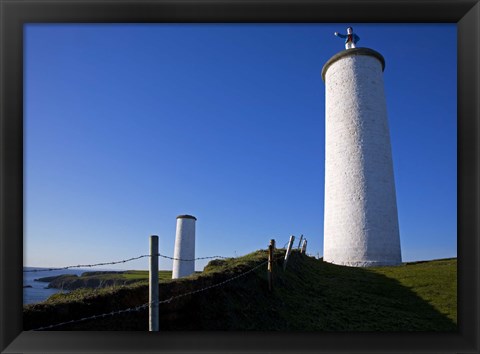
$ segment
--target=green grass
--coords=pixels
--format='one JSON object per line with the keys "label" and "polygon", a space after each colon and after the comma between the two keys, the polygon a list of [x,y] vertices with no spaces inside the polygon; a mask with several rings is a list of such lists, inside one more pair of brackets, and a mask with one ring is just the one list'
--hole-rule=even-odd
{"label": "green grass", "polygon": [[[456,330],[457,317],[456,302],[456,259],[404,265],[395,267],[355,268],[339,266],[322,262],[313,258],[300,255],[295,256],[288,272],[279,276],[279,285],[276,290],[277,298],[285,301],[280,305],[281,317],[289,318],[288,329],[293,330],[362,331],[449,331]],[[288,316],[296,310],[296,316]]]}
{"label": "green grass", "polygon": [[[261,250],[236,259],[215,260],[209,263],[204,271],[181,279],[171,280],[171,272],[160,272],[160,300],[209,287],[207,291],[181,297],[160,306],[160,316],[161,330],[205,330],[344,331],[453,331],[457,329],[456,259],[411,263],[396,267],[354,268],[334,265],[295,252],[291,255],[286,271],[282,269],[283,250],[277,250],[275,255],[278,259],[274,265],[274,289],[270,293],[268,289],[266,264],[249,274],[217,287],[212,287],[265,262],[267,258],[267,251]],[[121,276],[139,281],[134,285],[94,290],[80,289],[67,294],[56,294],[41,304],[24,306],[24,324],[27,329],[45,324],[136,306],[148,301],[148,271],[128,271]],[[70,325],[67,329],[84,330],[147,330],[147,311]]]}
{"label": "green grass", "polygon": [[[266,251],[258,250],[258,251],[248,254],[242,257],[236,258],[231,258],[221,259],[210,261],[204,269],[202,275],[209,275],[221,273],[222,274],[231,275],[243,269],[248,270],[262,262],[264,262],[267,260],[267,256]],[[281,252],[276,255],[280,256]]]}
{"label": "green grass", "polygon": [[42,303],[46,304],[53,305],[69,303],[75,302],[84,303],[100,295],[113,295],[116,289],[113,287],[108,287],[104,288],[96,289],[86,288],[82,288],[66,293],[59,293],[52,295],[46,300]]}
{"label": "green grass", "polygon": [[371,269],[374,273],[382,274],[391,279],[395,279],[403,286],[409,289],[422,299],[427,302],[438,311],[457,323],[457,258],[446,259],[423,262],[416,262],[408,263],[401,267],[380,267]]}
{"label": "green grass", "polygon": [[[124,273],[120,274],[122,279],[133,280],[147,280],[148,282],[149,275],[149,271],[137,270],[133,270],[131,271],[127,271]],[[170,280],[172,276],[172,272],[170,271],[159,271],[159,280],[161,281],[165,281]]]}

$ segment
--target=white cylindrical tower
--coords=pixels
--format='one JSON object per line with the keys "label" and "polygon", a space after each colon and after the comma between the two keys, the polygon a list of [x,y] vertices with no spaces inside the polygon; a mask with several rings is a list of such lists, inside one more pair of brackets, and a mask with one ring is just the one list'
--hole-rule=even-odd
{"label": "white cylindrical tower", "polygon": [[324,261],[341,265],[361,267],[387,265],[397,265],[401,263],[401,254],[396,196],[392,157],[383,80],[384,58],[380,53],[368,48],[355,48],[339,52],[326,62],[322,71],[322,77],[326,85],[326,128],[325,173],[324,246]]}
{"label": "white cylindrical tower", "polygon": [[177,217],[176,232],[173,267],[172,275],[172,279],[175,279],[187,276],[193,274],[195,270],[195,261],[192,260],[195,258],[195,223],[197,219],[193,216],[189,215],[181,215]]}

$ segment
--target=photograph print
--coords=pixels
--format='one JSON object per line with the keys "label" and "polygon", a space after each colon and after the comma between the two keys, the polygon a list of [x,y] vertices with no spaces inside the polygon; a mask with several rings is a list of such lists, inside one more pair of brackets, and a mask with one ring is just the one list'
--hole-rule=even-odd
{"label": "photograph print", "polygon": [[265,331],[288,332],[457,332],[457,25],[453,23],[405,24],[359,23],[246,24],[222,23],[91,24],[28,23],[24,27],[24,207],[23,331]]}

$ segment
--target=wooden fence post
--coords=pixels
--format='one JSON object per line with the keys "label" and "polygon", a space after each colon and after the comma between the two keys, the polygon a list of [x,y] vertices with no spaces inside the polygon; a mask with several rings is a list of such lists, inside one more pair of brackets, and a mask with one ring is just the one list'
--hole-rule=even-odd
{"label": "wooden fence post", "polygon": [[273,269],[273,253],[275,245],[275,240],[271,239],[270,241],[268,259],[268,277],[269,287],[269,291],[272,291],[273,287],[273,277],[272,273]]}
{"label": "wooden fence post", "polygon": [[308,240],[304,239],[301,250],[301,254],[302,253],[306,254],[307,242],[307,241]]}
{"label": "wooden fence post", "polygon": [[149,331],[159,331],[159,286],[158,275],[159,271],[158,258],[159,251],[158,242],[158,236],[152,235],[150,238],[150,260],[149,283]]}
{"label": "wooden fence post", "polygon": [[298,247],[296,248],[301,249],[303,237],[303,235],[302,233],[299,240]]}
{"label": "wooden fence post", "polygon": [[283,265],[283,270],[287,269],[286,268],[286,265],[290,254],[295,237],[294,235],[291,235],[290,238],[287,249],[285,256],[284,262]]}

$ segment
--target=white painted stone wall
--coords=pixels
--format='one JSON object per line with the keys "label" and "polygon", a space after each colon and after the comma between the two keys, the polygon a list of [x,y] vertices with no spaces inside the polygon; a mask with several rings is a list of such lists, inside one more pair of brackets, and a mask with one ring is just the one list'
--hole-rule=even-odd
{"label": "white painted stone wall", "polygon": [[383,265],[396,265],[401,263],[401,254],[396,196],[390,140],[383,80],[382,63],[373,55],[348,55],[339,59],[330,65],[325,73],[326,95],[326,147],[325,170],[324,253],[324,261],[342,265],[361,267]]}
{"label": "white painted stone wall", "polygon": [[[174,258],[179,259],[195,259],[195,224],[196,220],[194,217],[187,215],[183,215],[178,217],[177,218],[176,233],[174,253]],[[193,274],[195,270],[195,261],[188,261],[174,260],[173,263],[172,279],[175,279],[187,276]]]}

